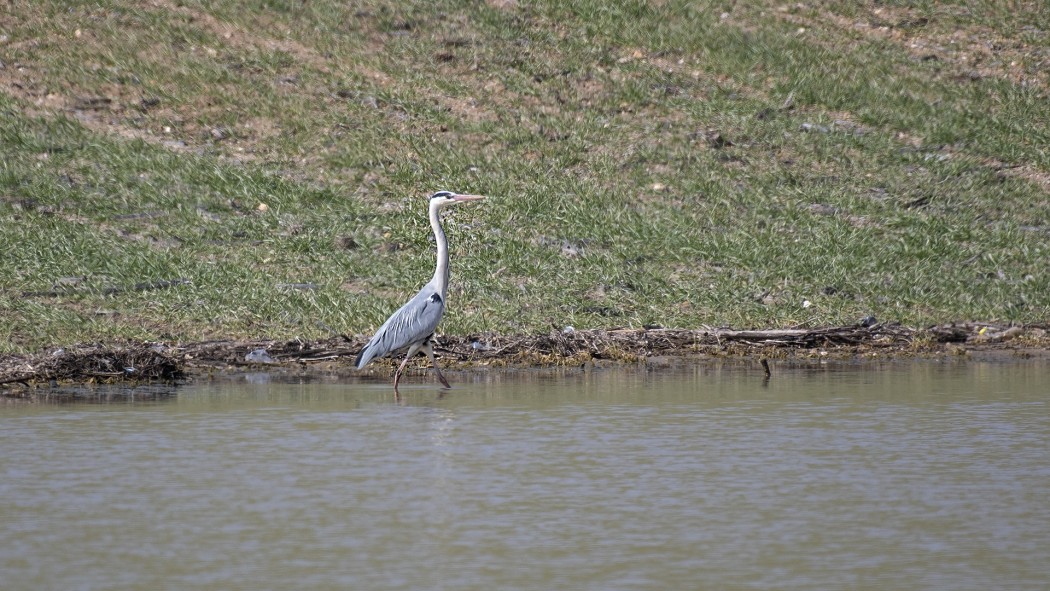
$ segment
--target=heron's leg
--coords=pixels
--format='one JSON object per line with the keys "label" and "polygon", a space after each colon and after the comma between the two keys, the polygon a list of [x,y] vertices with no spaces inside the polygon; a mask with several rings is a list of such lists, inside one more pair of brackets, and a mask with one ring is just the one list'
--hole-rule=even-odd
{"label": "heron's leg", "polygon": [[401,376],[408,363],[418,352],[421,346],[419,344],[415,344],[410,346],[403,361],[402,362],[395,373],[394,381],[395,399],[398,394],[398,385]]}
{"label": "heron's leg", "polygon": [[393,384],[396,399],[398,395],[398,385],[402,374],[411,356],[410,355],[405,357],[395,373]]}
{"label": "heron's leg", "polygon": [[443,375],[437,362],[434,354],[432,341],[428,341],[423,348],[430,360],[438,378],[444,387],[444,388],[451,389],[451,387],[446,379]]}

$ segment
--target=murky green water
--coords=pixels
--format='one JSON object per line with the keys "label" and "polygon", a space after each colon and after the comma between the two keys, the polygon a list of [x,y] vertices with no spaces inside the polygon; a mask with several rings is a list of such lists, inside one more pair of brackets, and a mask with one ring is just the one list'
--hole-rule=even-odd
{"label": "murky green water", "polygon": [[1044,589],[1050,582],[1050,367],[1043,363],[914,362],[882,365],[779,368],[767,385],[756,368],[700,366],[683,371],[608,371],[450,376],[456,388],[441,399],[432,384],[414,376],[396,406],[386,384],[270,384],[261,376],[211,387],[184,387],[156,402],[128,401],[122,391],[106,391],[108,404],[0,405],[0,583],[2,589],[839,589]]}

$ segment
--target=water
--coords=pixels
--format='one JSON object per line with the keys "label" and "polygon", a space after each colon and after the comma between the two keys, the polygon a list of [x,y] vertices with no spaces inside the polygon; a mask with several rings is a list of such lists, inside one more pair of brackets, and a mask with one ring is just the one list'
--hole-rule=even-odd
{"label": "water", "polygon": [[1050,363],[1030,361],[1013,363],[943,362],[778,367],[768,384],[753,366],[700,366],[677,370],[449,375],[456,388],[441,399],[430,381],[413,376],[404,387],[402,404],[394,404],[387,384],[275,384],[260,376],[216,385],[181,387],[171,396],[129,400],[125,391],[103,391],[107,403],[60,405],[0,404],[0,587],[7,590],[50,589],[1043,589],[1050,579]]}

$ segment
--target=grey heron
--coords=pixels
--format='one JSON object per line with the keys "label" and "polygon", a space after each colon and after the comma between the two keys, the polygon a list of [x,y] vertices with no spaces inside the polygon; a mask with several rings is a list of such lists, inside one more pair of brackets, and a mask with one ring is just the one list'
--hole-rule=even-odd
{"label": "grey heron", "polygon": [[371,360],[390,354],[407,352],[396,372],[393,383],[396,397],[400,378],[408,362],[420,351],[427,354],[442,385],[447,389],[451,386],[442,374],[435,358],[433,350],[435,330],[445,310],[449,271],[448,243],[441,223],[440,210],[447,205],[484,199],[481,195],[458,194],[448,191],[438,191],[429,197],[429,218],[437,244],[437,256],[436,267],[433,277],[414,297],[388,318],[358,354],[355,363],[358,369],[365,367]]}

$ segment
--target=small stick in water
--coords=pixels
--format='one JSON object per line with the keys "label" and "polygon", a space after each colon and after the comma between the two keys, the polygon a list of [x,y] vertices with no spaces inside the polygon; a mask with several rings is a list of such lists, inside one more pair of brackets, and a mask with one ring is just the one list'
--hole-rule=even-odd
{"label": "small stick in water", "polygon": [[761,358],[760,362],[764,370],[765,379],[769,379],[771,376],[771,370],[767,358]]}

